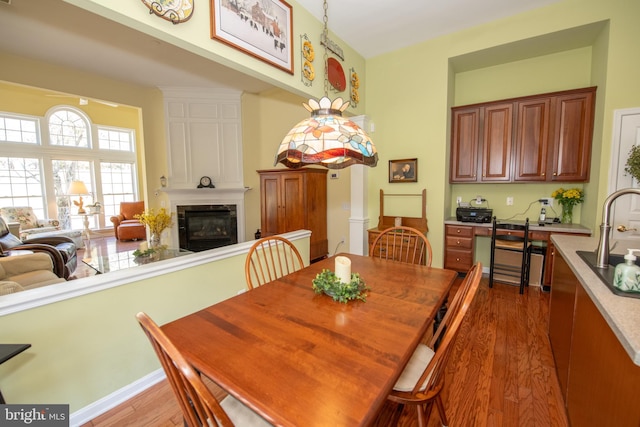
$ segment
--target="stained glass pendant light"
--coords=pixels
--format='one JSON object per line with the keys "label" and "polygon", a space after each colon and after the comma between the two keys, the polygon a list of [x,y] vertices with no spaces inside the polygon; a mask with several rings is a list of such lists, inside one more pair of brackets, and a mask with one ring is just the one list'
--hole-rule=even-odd
{"label": "stained glass pendant light", "polygon": [[311,117],[304,120],[295,125],[283,139],[276,154],[274,165],[279,162],[290,168],[298,168],[308,165],[318,165],[333,169],[341,169],[356,164],[362,164],[373,167],[377,165],[378,157],[376,149],[370,138],[356,123],[343,117],[342,113],[349,107],[349,101],[344,102],[341,97],[331,101],[327,96],[328,87],[327,64],[328,53],[327,4],[324,0],[324,22],[323,37],[325,49],[324,58],[325,67],[324,96],[320,100],[310,99],[308,103],[303,103],[304,107],[311,113]]}
{"label": "stained glass pendant light", "polygon": [[358,125],[342,116],[342,113],[350,104],[337,97],[332,103],[328,97],[323,97],[319,102],[314,99],[310,99],[308,104],[304,103],[304,107],[311,113],[311,117],[302,121],[293,127],[284,138],[279,147],[274,165],[280,162],[290,168],[296,168],[313,164],[324,166],[330,169],[340,169],[355,164],[362,164],[373,167],[377,165],[378,157],[376,149],[370,138]]}

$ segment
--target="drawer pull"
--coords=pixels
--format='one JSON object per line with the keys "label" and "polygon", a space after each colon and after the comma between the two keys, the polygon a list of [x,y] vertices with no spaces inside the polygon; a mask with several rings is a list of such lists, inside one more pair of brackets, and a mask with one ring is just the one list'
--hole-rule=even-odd
{"label": "drawer pull", "polygon": [[456,261],[459,262],[460,260],[460,258],[456,258]]}
{"label": "drawer pull", "polygon": [[455,243],[458,245],[462,244],[461,243],[459,240]]}

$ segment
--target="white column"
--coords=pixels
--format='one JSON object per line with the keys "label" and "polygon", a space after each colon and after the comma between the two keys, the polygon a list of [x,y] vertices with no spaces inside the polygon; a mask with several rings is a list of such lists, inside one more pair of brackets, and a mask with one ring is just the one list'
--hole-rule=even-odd
{"label": "white column", "polygon": [[[367,229],[369,228],[368,205],[368,166],[360,165],[355,165],[351,167],[351,186],[350,190],[351,194],[351,214],[349,220],[350,225],[349,230],[349,239],[350,243],[349,252],[353,254],[364,255],[368,255]],[[349,118],[369,134],[368,121],[367,116],[357,116]]]}

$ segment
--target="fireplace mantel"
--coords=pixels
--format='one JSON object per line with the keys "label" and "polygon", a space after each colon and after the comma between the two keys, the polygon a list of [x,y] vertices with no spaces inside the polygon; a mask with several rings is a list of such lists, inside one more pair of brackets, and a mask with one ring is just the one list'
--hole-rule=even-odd
{"label": "fireplace mantel", "polygon": [[252,188],[248,187],[215,188],[192,188],[188,189],[180,188],[169,188],[167,187],[158,189],[158,191],[164,192],[171,198],[192,197],[197,196],[210,197],[218,195],[223,197],[232,194],[238,194],[242,195]]}

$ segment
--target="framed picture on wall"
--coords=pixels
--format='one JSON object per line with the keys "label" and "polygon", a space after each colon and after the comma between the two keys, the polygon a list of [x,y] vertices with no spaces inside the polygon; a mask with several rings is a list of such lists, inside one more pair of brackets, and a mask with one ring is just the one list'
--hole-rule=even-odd
{"label": "framed picture on wall", "polygon": [[294,73],[293,62],[293,49],[292,6],[282,0],[267,0],[251,2],[244,2],[224,0],[210,0],[211,22],[211,38],[222,42],[254,57],[292,74]]}
{"label": "framed picture on wall", "polygon": [[417,182],[418,171],[417,167],[418,163],[417,157],[412,159],[389,160],[389,183],[396,183]]}

